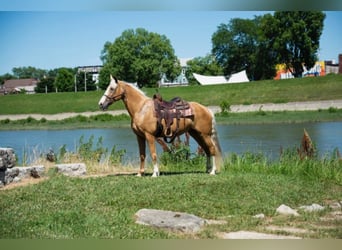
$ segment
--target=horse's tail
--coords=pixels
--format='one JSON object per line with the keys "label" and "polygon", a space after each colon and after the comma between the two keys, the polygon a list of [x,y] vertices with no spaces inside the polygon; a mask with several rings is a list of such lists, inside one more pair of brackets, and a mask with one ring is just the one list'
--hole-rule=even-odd
{"label": "horse's tail", "polygon": [[216,128],[216,122],[214,113],[210,110],[210,111],[212,115],[212,133],[211,138],[215,146],[215,163],[218,170],[220,170],[220,168],[223,164],[223,161],[221,147],[218,138],[218,136]]}

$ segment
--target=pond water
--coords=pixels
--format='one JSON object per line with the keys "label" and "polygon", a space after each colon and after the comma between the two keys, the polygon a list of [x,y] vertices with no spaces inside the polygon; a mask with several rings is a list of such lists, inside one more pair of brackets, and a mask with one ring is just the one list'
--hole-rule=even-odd
{"label": "pond water", "polygon": [[[342,152],[342,122],[318,122],[316,123],[284,124],[234,125],[218,125],[217,127],[220,144],[224,155],[232,153],[241,154],[246,151],[253,152],[262,152],[270,158],[279,158],[280,148],[299,147],[303,135],[304,127],[306,129],[321,155],[331,152],[338,147]],[[11,131],[0,131],[0,147],[10,147],[14,149],[18,159],[18,163],[21,164],[25,152],[29,156],[27,160],[30,161],[32,157],[41,154],[46,154],[51,147],[57,154],[61,146],[65,145],[68,151],[74,151],[79,144],[79,140],[83,135],[85,143],[92,136],[94,136],[94,145],[101,136],[103,140],[102,145],[110,150],[115,144],[117,150],[126,149],[125,160],[132,162],[138,162],[138,147],[135,136],[130,128],[113,128],[111,129],[85,129],[63,130],[33,130]],[[195,152],[197,148],[197,143],[191,138],[190,143],[191,152]],[[158,144],[157,148],[160,153],[162,149]]]}

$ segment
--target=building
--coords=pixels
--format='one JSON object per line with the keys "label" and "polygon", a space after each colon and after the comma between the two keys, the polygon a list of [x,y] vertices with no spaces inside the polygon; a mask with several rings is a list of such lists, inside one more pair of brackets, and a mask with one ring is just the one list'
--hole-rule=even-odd
{"label": "building", "polygon": [[[306,69],[305,65],[304,67],[303,65],[304,71],[302,75],[303,77],[310,76],[324,76],[331,73],[338,74],[342,74],[342,53],[341,55],[340,53],[338,58],[339,62],[337,63],[333,60],[321,61],[317,61],[314,66],[310,69]],[[294,78],[291,72],[287,69],[285,64],[279,64],[277,65],[276,66],[276,75],[273,79],[281,79]]]}
{"label": "building", "polygon": [[84,72],[85,74],[90,73],[92,75],[92,79],[95,83],[97,85],[99,81],[99,74],[101,70],[104,67],[101,65],[96,65],[94,66],[80,66],[77,68],[77,72],[80,73]]}
{"label": "building", "polygon": [[[304,71],[302,75],[303,77],[310,76],[322,76],[326,75],[325,64],[325,62],[323,61],[317,61],[314,66],[311,69],[307,69],[303,64],[303,67]],[[289,69],[287,69],[285,64],[277,64],[276,67],[276,75],[274,78],[275,80],[284,79],[294,78],[294,77]]]}
{"label": "building", "polygon": [[2,91],[0,91],[4,94],[19,93],[23,91],[28,94],[32,94],[35,93],[35,87],[36,87],[39,80],[32,78],[28,78],[26,79],[14,79],[6,80],[3,85],[2,87]]}
{"label": "building", "polygon": [[168,86],[187,86],[189,83],[187,78],[186,77],[186,72],[188,68],[187,62],[191,60],[193,58],[180,58],[179,61],[180,61],[181,71],[179,75],[172,81],[168,80],[165,74],[163,74],[159,83],[159,87]]}

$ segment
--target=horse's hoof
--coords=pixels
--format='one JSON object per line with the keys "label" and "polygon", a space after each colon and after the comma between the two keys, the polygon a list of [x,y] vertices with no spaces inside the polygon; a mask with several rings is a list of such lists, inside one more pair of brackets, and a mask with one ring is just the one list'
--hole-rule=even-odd
{"label": "horse's hoof", "polygon": [[137,173],[136,177],[137,176],[138,177],[142,177],[142,174],[141,173]]}
{"label": "horse's hoof", "polygon": [[154,176],[154,178],[159,176],[159,172],[154,172],[152,176],[153,178]]}
{"label": "horse's hoof", "polygon": [[208,174],[212,175],[216,175],[215,171],[212,171]]}

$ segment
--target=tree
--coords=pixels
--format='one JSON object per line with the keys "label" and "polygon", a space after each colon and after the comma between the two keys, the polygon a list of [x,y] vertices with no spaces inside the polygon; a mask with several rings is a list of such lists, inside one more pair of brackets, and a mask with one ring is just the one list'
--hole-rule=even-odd
{"label": "tree", "polygon": [[60,68],[58,71],[54,84],[58,92],[69,92],[74,90],[74,73],[72,69],[64,68]]}
{"label": "tree", "polygon": [[85,79],[86,77],[86,81],[87,91],[97,90],[96,89],[96,85],[94,80],[93,82],[92,74],[90,73],[78,72],[80,73],[77,73],[76,77],[77,91],[84,91],[85,89]]}
{"label": "tree", "polygon": [[266,22],[263,17],[256,17],[253,19],[245,19],[237,18],[231,19],[228,24],[220,24],[217,31],[212,35],[212,52],[217,62],[223,69],[225,75],[230,75],[245,69],[250,79],[256,80],[265,79],[273,77],[275,73],[274,68],[275,63],[269,50],[270,47],[262,32],[263,24]]}
{"label": "tree", "polygon": [[113,43],[107,42],[105,44],[101,54],[101,58],[104,66],[100,73],[100,87],[103,88],[107,87],[109,80],[109,74],[115,75],[117,78],[125,80],[129,82],[136,82],[140,87],[145,86],[153,86],[161,79],[161,75],[165,73],[167,78],[174,79],[180,72],[180,65],[169,40],[166,36],[151,32],[149,32],[142,28],[135,29],[137,30],[129,29],[124,31]]}
{"label": "tree", "polygon": [[47,72],[46,70],[40,69],[30,66],[26,67],[15,67],[12,69],[13,75],[17,78],[29,78],[40,79],[44,78],[45,75],[46,77]]}
{"label": "tree", "polygon": [[288,69],[292,72],[293,76],[298,77],[302,76],[303,70],[303,64],[308,68],[313,67],[317,59],[317,52],[319,48],[319,43],[324,25],[325,14],[323,12],[315,11],[279,11],[274,13],[274,17],[273,24],[265,30],[268,37],[274,37],[274,48],[278,53],[278,61],[281,63],[285,63]]}
{"label": "tree", "polygon": [[187,62],[188,68],[186,72],[186,76],[190,83],[191,84],[197,84],[197,82],[194,78],[192,74],[193,73],[195,73],[203,75],[221,75],[223,74],[223,70],[221,66],[219,66],[215,59],[212,55],[209,54],[204,57],[197,57]]}
{"label": "tree", "polygon": [[35,87],[35,92],[40,93],[53,92],[54,90],[54,83],[55,79],[51,77],[46,77],[42,79],[37,83],[36,89]]}

